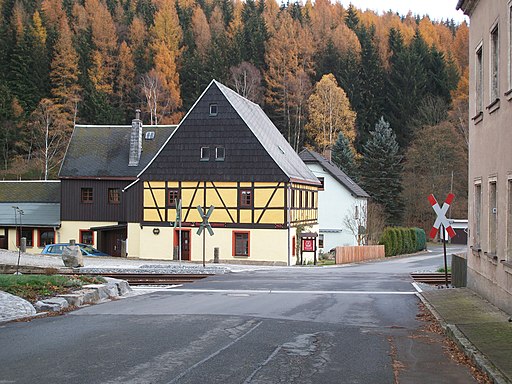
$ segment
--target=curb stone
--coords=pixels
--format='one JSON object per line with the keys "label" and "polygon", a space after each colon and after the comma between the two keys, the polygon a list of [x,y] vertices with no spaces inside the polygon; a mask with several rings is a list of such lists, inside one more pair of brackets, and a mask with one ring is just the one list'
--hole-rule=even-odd
{"label": "curb stone", "polygon": [[416,293],[416,295],[434,316],[450,339],[454,341],[471,360],[480,369],[487,374],[494,384],[512,384],[471,342],[454,324],[447,324],[440,314],[438,312],[420,293]]}

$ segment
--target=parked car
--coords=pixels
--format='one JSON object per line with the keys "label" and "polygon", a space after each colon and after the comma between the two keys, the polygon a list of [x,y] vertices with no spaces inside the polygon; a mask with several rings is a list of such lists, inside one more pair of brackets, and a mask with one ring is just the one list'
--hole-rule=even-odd
{"label": "parked car", "polygon": [[[79,247],[83,256],[110,256],[105,253],[100,251],[88,244],[77,243],[76,245]],[[69,244],[64,243],[60,244],[50,244],[46,245],[41,254],[50,255],[61,255],[63,251],[64,247],[69,246]]]}

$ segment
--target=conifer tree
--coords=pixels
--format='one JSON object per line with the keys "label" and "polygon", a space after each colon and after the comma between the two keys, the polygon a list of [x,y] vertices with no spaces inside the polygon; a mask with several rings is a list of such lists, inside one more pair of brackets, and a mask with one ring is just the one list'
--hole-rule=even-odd
{"label": "conifer tree", "polygon": [[382,117],[375,126],[375,130],[370,133],[370,137],[363,147],[360,171],[360,178],[363,189],[370,194],[374,201],[383,206],[386,216],[386,225],[400,225],[403,213],[403,203],[401,195],[402,189],[401,176],[402,168],[401,161],[402,157],[399,152],[399,146],[396,140],[396,136],[393,131],[385,120]]}
{"label": "conifer tree", "polygon": [[355,89],[351,100],[352,106],[357,114],[357,118],[356,122],[358,134],[358,139],[356,144],[359,150],[363,144],[368,139],[370,131],[383,112],[384,106],[384,73],[375,38],[375,25],[367,26],[352,21],[350,23],[355,24],[354,28],[361,47],[361,59],[360,64],[357,68],[357,89]]}
{"label": "conifer tree", "polygon": [[332,159],[333,163],[352,179],[357,182],[358,180],[358,174],[354,152],[353,147],[343,133],[344,132],[339,132],[338,137],[332,149]]}

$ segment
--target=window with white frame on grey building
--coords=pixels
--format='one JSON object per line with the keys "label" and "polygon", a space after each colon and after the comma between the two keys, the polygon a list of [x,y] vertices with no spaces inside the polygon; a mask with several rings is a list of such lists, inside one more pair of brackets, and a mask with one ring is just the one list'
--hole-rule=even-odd
{"label": "window with white frame on grey building", "polygon": [[475,97],[476,105],[476,113],[477,115],[483,112],[483,56],[483,52],[481,44],[476,52],[476,69],[475,71],[476,77],[475,81],[476,85],[476,93]]}
{"label": "window with white frame on grey building", "polygon": [[508,52],[508,90],[505,95],[512,93],[512,1],[509,1],[508,20],[508,33],[509,37]]}
{"label": "window with white frame on grey building", "polygon": [[495,255],[497,254],[497,218],[498,214],[497,209],[497,184],[495,180],[489,182],[489,232],[488,253]]}
{"label": "window with white frame on grey building", "polygon": [[490,102],[492,103],[499,98],[499,26],[497,23],[491,31],[491,69],[491,76],[490,81],[491,79],[490,90],[491,88],[490,97],[491,97]]}
{"label": "window with white frame on grey building", "polygon": [[506,259],[510,262],[512,261],[512,179],[509,179],[507,185],[507,192],[508,196],[507,207],[507,227],[506,231],[507,235],[507,255]]}
{"label": "window with white frame on grey building", "polygon": [[474,231],[473,240],[474,248],[479,249],[481,248],[481,207],[482,191],[481,184],[475,184],[474,195]]}

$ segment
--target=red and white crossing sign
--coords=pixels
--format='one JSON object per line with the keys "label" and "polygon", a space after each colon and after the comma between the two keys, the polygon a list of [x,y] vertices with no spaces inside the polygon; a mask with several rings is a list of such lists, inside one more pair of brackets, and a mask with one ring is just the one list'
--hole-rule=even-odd
{"label": "red and white crossing sign", "polygon": [[449,193],[442,207],[440,207],[438,203],[433,194],[428,197],[430,203],[437,216],[434,224],[430,232],[430,237],[433,239],[436,235],[441,224],[445,228],[450,238],[452,238],[457,235],[451,226],[450,221],[446,218],[446,214],[455,196],[453,193]]}

